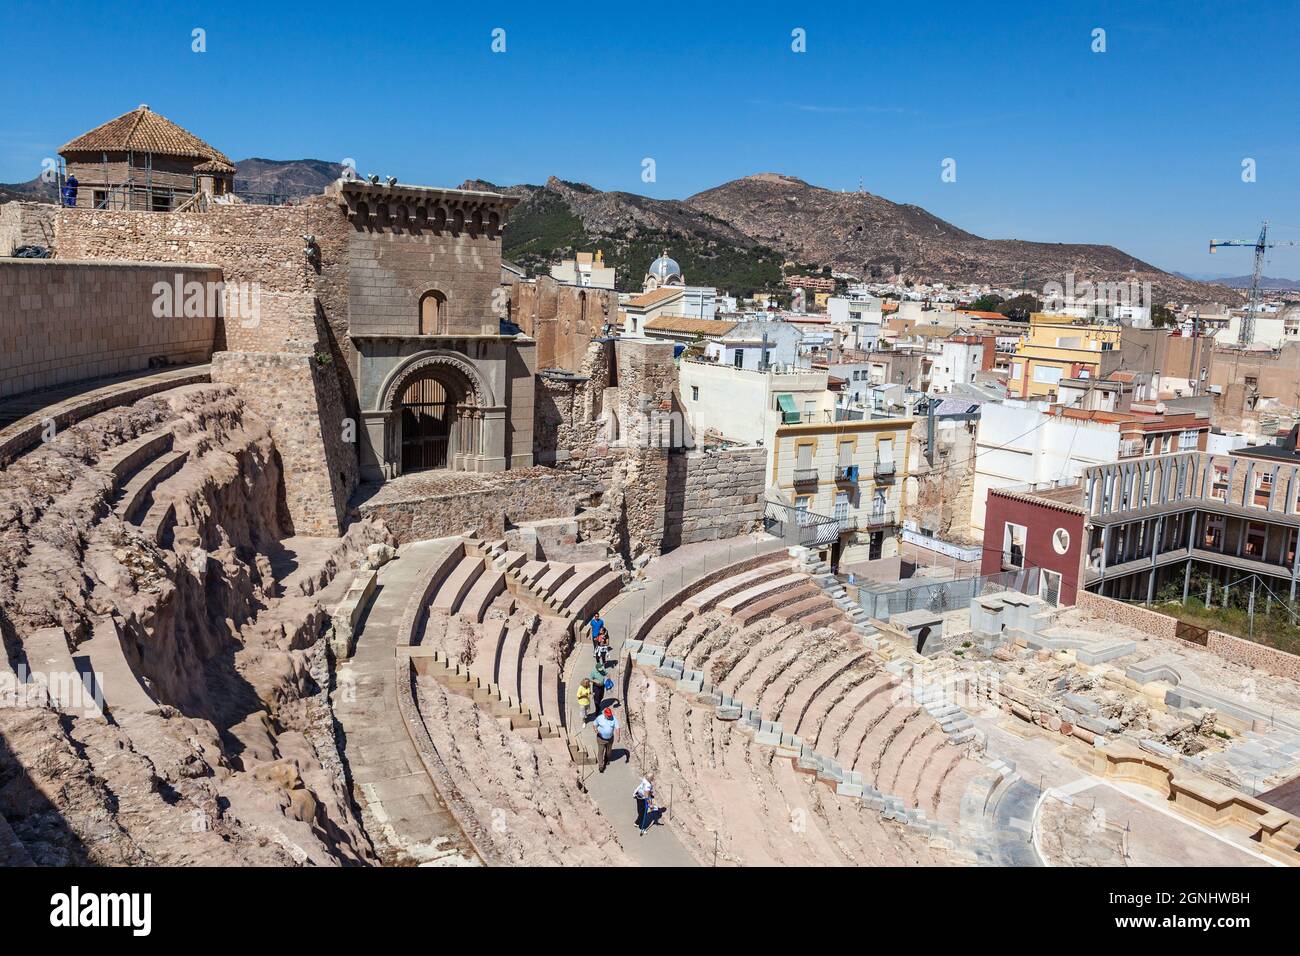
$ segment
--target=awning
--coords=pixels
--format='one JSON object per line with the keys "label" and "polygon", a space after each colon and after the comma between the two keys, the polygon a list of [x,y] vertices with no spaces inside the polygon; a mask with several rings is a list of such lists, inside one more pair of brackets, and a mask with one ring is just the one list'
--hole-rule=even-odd
{"label": "awning", "polygon": [[782,413],[782,420],[783,424],[799,423],[800,417],[793,398],[791,394],[778,394],[777,399],[778,405]]}

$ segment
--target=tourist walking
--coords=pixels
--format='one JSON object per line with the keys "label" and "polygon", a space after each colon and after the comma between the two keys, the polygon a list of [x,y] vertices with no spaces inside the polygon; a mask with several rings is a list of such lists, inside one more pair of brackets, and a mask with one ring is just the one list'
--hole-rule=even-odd
{"label": "tourist walking", "polygon": [[603,635],[607,637],[608,633],[603,620],[600,615],[600,611],[596,611],[589,622],[590,634],[593,644],[593,648],[598,645],[599,640]]}
{"label": "tourist walking", "polygon": [[637,823],[640,836],[644,836],[647,829],[651,824],[653,816],[657,809],[654,800],[654,791],[652,777],[648,774],[641,779],[634,793],[637,804]]}
{"label": "tourist walking", "polygon": [[608,631],[602,631],[600,637],[596,640],[594,652],[597,663],[603,668],[608,668],[608,656],[610,652],[610,645]]}
{"label": "tourist walking", "polygon": [[593,700],[592,709],[593,713],[597,713],[602,709],[606,680],[606,670],[597,662],[588,676],[591,684],[592,700]]}
{"label": "tourist walking", "polygon": [[620,735],[620,725],[611,708],[606,708],[601,715],[597,717],[594,726],[596,736],[598,769],[600,773],[604,773],[611,754],[613,745]]}
{"label": "tourist walking", "polygon": [[592,681],[588,678],[584,678],[579,685],[577,692],[577,702],[582,710],[585,722],[589,721],[596,711],[593,701],[593,694]]}

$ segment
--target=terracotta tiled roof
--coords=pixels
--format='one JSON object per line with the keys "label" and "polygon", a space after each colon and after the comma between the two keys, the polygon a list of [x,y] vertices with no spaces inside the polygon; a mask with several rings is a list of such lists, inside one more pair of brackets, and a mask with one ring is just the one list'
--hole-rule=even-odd
{"label": "terracotta tiled roof", "polygon": [[65,144],[60,150],[61,154],[130,150],[203,160],[205,166],[213,163],[211,171],[233,171],[234,167],[228,157],[178,125],[143,105],[97,127]]}
{"label": "terracotta tiled roof", "polygon": [[736,327],[737,323],[724,321],[693,318],[684,316],[661,315],[646,323],[644,327],[645,331],[658,331],[707,336],[717,336],[724,335]]}
{"label": "terracotta tiled roof", "polygon": [[663,287],[640,295],[628,300],[625,305],[637,308],[646,308],[675,297],[684,294],[684,289],[680,287]]}

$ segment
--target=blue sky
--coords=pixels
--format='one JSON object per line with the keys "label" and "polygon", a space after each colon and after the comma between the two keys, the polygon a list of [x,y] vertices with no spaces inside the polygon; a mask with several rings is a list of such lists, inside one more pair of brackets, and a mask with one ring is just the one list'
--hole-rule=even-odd
{"label": "blue sky", "polygon": [[[584,20],[581,5],[492,3],[202,4],[137,2],[124,5],[9,1],[0,35],[7,90],[0,102],[0,182],[31,180],[65,140],[144,101],[236,158],[356,158],[359,171],[444,186],[476,176],[500,183],[541,182],[550,176],[676,199],[746,174],[777,170],[829,188],[864,188],[898,202],[911,202],[984,237],[1112,243],[1160,266],[1189,272],[1246,273],[1249,251],[1205,252],[1209,238],[1253,238],[1265,216],[1275,222],[1274,238],[1300,240],[1300,73],[1294,65],[1296,2],[1011,3],[943,2],[864,4],[763,3],[594,5]],[[1300,247],[1272,252],[1268,273],[1300,278]],[[944,158],[956,159],[956,182],[939,180]],[[492,29],[505,29],[506,53],[491,52]],[[644,157],[655,158],[657,181],[641,182]],[[791,52],[793,29],[806,30],[806,53]],[[193,29],[206,30],[207,52],[191,51]],[[1257,181],[1242,183],[1241,162],[1256,160]],[[1106,53],[1092,53],[1093,29],[1105,29]]]}

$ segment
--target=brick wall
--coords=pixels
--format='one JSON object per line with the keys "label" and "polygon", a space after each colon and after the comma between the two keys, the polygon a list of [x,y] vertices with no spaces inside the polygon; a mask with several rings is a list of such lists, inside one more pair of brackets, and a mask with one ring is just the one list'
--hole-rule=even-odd
{"label": "brick wall", "polygon": [[213,267],[171,264],[148,265],[108,262],[80,263],[57,260],[0,259],[0,396],[91,378],[146,369],[155,364],[205,363],[213,352],[218,319],[205,301],[194,316],[155,317],[155,284],[162,283],[173,288],[178,276],[183,282],[215,283],[221,281],[220,271]]}

